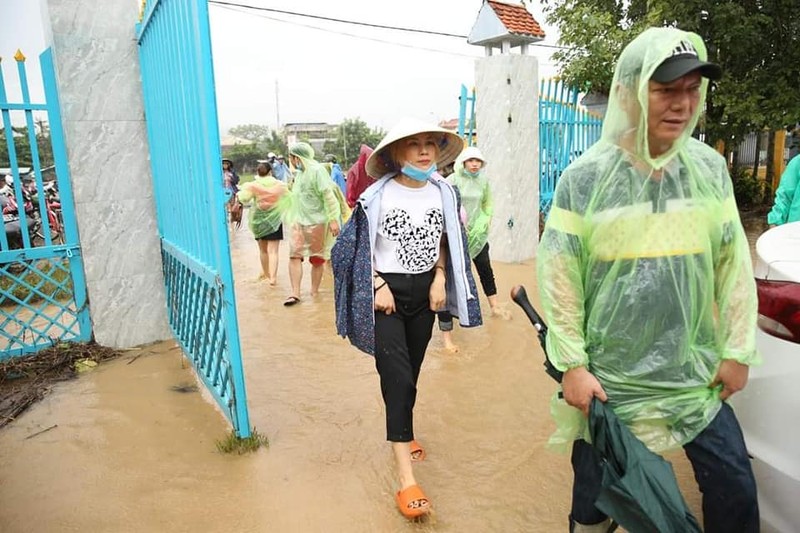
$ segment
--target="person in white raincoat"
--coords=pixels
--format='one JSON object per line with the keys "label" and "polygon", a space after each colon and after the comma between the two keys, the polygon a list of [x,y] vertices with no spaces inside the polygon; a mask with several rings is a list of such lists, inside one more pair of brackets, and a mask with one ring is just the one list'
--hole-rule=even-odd
{"label": "person in white raincoat", "polygon": [[[471,146],[464,149],[458,156],[454,164],[454,171],[446,180],[459,191],[462,207],[466,215],[466,228],[469,254],[478,274],[483,291],[487,298],[492,315],[508,320],[511,314],[498,303],[497,288],[490,258],[488,237],[493,210],[493,201],[489,180],[484,171],[486,163],[485,157],[477,147]],[[459,347],[452,341],[453,320],[448,311],[437,313],[438,322],[445,348],[452,352],[459,352]]]}
{"label": "person in white raincoat", "polygon": [[542,307],[549,329],[546,348],[554,366],[565,372],[562,384],[563,400],[554,397],[552,408],[558,427],[550,444],[572,445],[572,463],[575,476],[570,520],[572,531],[607,531],[608,518],[593,506],[601,482],[596,455],[584,438],[588,406],[594,396],[607,403],[617,415],[653,452],[683,447],[693,466],[702,494],[705,532],[758,532],[759,516],[755,483],[738,421],[725,400],[746,385],[749,365],[760,362],[755,347],[757,303],[749,249],[734,200],[733,189],[724,158],[708,146],[690,137],[701,115],[709,79],[719,79],[722,69],[706,60],[706,48],[698,35],[672,28],[650,28],[625,47],[617,63],[601,140],[565,170],[556,188],[554,202],[538,249],[537,266]]}

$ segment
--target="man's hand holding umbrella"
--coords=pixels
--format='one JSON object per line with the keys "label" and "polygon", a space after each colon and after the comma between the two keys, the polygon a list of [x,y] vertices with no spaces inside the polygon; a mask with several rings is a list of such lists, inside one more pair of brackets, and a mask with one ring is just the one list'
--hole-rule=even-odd
{"label": "man's hand holding umbrella", "polygon": [[575,367],[565,372],[563,376],[562,389],[564,400],[570,405],[581,410],[587,417],[593,397],[597,397],[601,402],[606,402],[608,398],[602,386],[597,378],[585,367]]}

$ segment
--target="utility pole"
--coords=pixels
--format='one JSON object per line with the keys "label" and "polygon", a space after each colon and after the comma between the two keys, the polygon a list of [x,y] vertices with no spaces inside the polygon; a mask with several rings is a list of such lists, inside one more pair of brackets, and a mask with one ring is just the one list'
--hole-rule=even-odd
{"label": "utility pole", "polygon": [[343,140],[343,145],[344,159],[343,164],[347,164],[348,159],[347,158],[347,149],[346,128],[346,122],[344,122],[341,127],[342,136]]}

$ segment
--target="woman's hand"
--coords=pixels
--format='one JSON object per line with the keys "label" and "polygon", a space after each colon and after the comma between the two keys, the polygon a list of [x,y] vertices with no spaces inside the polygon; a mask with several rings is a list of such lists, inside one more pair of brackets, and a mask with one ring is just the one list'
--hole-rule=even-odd
{"label": "woman's hand", "polygon": [[440,310],[445,306],[446,300],[445,277],[444,268],[437,265],[435,268],[435,274],[429,290],[429,297],[430,309],[435,312]]}
{"label": "woman's hand", "polygon": [[392,292],[388,284],[381,278],[378,277],[375,280],[374,287],[381,287],[375,290],[374,301],[374,309],[377,311],[383,311],[387,315],[389,315],[395,311],[395,304]]}
{"label": "woman's hand", "polygon": [[340,232],[340,227],[338,221],[332,220],[329,224],[329,229],[331,233],[334,237],[338,236]]}

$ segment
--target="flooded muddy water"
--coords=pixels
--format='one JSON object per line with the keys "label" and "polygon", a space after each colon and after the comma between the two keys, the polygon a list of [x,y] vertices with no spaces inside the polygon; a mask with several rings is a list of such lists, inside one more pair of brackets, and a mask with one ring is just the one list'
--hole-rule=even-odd
{"label": "flooded muddy water", "polygon": [[[253,281],[259,273],[257,246],[244,228],[233,237],[232,253],[251,425],[269,438],[270,447],[248,456],[225,456],[216,451],[215,444],[230,428],[215,407],[199,392],[180,393],[196,382],[172,341],[144,347],[67,383],[58,384],[52,393],[0,433],[0,531],[7,533],[65,531],[346,532],[542,532],[565,531],[571,487],[569,458],[544,449],[553,427],[547,404],[556,387],[542,369],[543,356],[532,327],[506,294],[513,285],[523,283],[533,297],[536,293],[533,263],[495,265],[500,295],[513,319],[486,318],[484,327],[454,332],[462,353],[446,353],[436,329],[421,373],[415,419],[416,435],[428,453],[425,461],[414,466],[417,479],[433,503],[434,515],[422,523],[409,523],[397,512],[393,497],[396,488],[390,447],[385,441],[383,406],[373,359],[357,351],[335,334],[331,275],[327,271],[320,295],[312,299],[308,293],[310,277],[306,269],[300,304],[287,308],[281,304],[288,294],[287,249],[283,246],[277,287]],[[670,454],[690,508],[701,517],[699,496],[688,463],[682,453]],[[54,425],[48,432],[28,437]]]}

